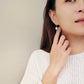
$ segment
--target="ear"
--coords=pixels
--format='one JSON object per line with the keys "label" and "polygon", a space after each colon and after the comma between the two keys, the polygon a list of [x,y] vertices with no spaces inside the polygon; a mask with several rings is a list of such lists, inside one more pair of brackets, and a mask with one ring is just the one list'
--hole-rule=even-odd
{"label": "ear", "polygon": [[50,18],[51,18],[51,21],[56,25],[58,25],[59,24],[57,18],[55,11],[54,11],[50,9],[48,13]]}

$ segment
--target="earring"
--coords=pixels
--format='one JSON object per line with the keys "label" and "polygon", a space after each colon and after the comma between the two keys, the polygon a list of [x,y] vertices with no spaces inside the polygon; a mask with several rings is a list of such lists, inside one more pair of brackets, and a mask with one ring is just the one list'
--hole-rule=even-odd
{"label": "earring", "polygon": [[56,31],[60,26],[61,25],[57,25],[55,28]]}
{"label": "earring", "polygon": [[58,27],[56,25],[55,29],[56,31]]}

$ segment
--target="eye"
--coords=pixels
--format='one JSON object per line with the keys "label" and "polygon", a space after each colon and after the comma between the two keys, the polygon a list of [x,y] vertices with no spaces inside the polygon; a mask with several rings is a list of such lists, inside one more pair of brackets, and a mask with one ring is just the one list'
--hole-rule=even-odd
{"label": "eye", "polygon": [[76,0],[65,0],[65,2],[74,2]]}

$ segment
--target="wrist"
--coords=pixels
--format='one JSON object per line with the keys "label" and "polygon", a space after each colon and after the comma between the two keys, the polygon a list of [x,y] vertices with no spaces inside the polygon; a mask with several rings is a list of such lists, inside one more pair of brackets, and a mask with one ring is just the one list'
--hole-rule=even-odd
{"label": "wrist", "polygon": [[48,68],[48,72],[53,76],[57,78],[59,74],[59,71],[52,66],[49,66]]}

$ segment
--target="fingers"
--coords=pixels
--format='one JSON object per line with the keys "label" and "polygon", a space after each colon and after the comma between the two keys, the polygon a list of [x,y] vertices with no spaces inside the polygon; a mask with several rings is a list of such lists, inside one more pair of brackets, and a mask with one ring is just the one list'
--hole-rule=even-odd
{"label": "fingers", "polygon": [[[61,32],[62,31],[60,27],[57,29],[55,36],[54,37],[52,48],[53,46],[53,49],[56,45],[57,47],[57,44],[63,48],[63,51],[66,51],[68,54],[70,52],[71,48],[70,46],[68,49],[69,43],[68,39],[67,41],[65,35],[61,35],[60,40],[59,37],[59,36]],[[59,40],[59,42],[57,41]]]}
{"label": "fingers", "polygon": [[69,45],[69,41],[67,40],[65,40],[65,41],[62,47],[63,47],[63,48],[65,51],[68,45]]}
{"label": "fingers", "polygon": [[69,55],[71,51],[71,47],[69,47],[66,51],[67,54]]}
{"label": "fingers", "polygon": [[61,28],[59,27],[56,32],[55,36],[54,37],[54,42],[52,43],[57,44],[58,43],[58,39],[61,31]]}
{"label": "fingers", "polygon": [[64,35],[61,35],[58,45],[62,46],[63,44],[65,39],[66,39]]}

